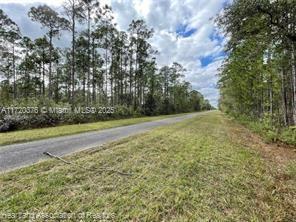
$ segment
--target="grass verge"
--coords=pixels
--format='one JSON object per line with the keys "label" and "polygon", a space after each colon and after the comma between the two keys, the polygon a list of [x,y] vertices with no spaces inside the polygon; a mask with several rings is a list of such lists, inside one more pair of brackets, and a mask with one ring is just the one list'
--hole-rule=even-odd
{"label": "grass verge", "polygon": [[[50,160],[28,167],[4,174],[0,176],[0,216],[21,212],[70,213],[77,215],[83,212],[91,212],[87,215],[105,215],[109,221],[294,221],[296,217],[296,162],[292,161],[281,169],[280,174],[278,166],[261,157],[258,152],[242,144],[240,135],[232,135],[238,126],[218,112],[212,112],[172,125],[159,128],[144,134],[132,137],[104,146],[100,149],[93,149],[66,157],[67,161],[71,161],[74,165],[68,165],[58,160]],[[133,175],[122,175],[115,171],[127,172]],[[88,217],[85,221],[96,221]]]}
{"label": "grass verge", "polygon": [[16,131],[3,133],[0,133],[0,145],[5,145],[23,142],[27,142],[37,140],[49,138],[61,136],[76,134],[84,132],[99,130],[110,128],[135,124],[145,122],[163,119],[171,117],[179,116],[185,114],[177,114],[173,115],[165,115],[150,117],[142,117],[125,119],[104,121],[100,121],[98,122],[81,124],[65,125],[53,127],[49,127],[37,129],[25,130]]}

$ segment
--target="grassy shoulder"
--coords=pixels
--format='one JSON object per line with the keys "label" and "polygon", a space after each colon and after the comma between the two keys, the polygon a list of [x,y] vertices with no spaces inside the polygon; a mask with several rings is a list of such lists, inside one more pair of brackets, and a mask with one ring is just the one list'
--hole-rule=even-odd
{"label": "grassy shoulder", "polygon": [[124,119],[116,120],[102,121],[91,123],[80,124],[64,125],[53,127],[49,127],[37,129],[25,130],[16,131],[3,133],[0,133],[0,145],[5,145],[23,142],[25,142],[43,139],[55,137],[75,134],[85,132],[105,129],[122,126],[132,125],[133,124],[151,121],[163,119],[171,117],[179,116],[185,114],[176,114],[172,115],[165,115],[149,117],[141,117]]}
{"label": "grassy shoulder", "polygon": [[[235,133],[239,126],[218,112],[212,112],[169,126],[159,128],[144,134],[129,138],[104,146],[100,149],[94,149],[65,157],[74,164],[69,165],[57,160],[50,160],[28,167],[4,174],[0,176],[0,214],[5,215],[10,212],[40,212],[53,213],[70,212],[74,214],[85,212],[102,215],[111,215],[112,221],[293,221],[296,217],[296,204],[294,198],[296,194],[296,161],[291,161],[282,167],[280,172],[277,165],[261,157],[258,152],[250,148],[243,143],[242,135]],[[128,175],[119,173],[119,171],[132,174]]]}

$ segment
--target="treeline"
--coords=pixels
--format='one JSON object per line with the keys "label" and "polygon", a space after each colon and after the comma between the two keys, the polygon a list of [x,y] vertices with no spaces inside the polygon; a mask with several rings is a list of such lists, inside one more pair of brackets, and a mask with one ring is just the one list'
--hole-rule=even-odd
{"label": "treeline", "polygon": [[296,35],[296,0],[277,0],[273,1],[265,0],[235,0],[233,3],[227,6],[222,14],[217,19],[219,25],[229,35],[229,41],[227,47],[228,56],[222,69],[219,83],[221,96],[219,105],[222,110],[236,117],[245,118],[258,123],[262,126],[260,130],[267,131],[268,136],[274,140],[280,139],[296,143],[296,133],[295,129],[296,119],[296,63],[295,59]]}
{"label": "treeline", "polygon": [[[113,20],[112,9],[107,5],[101,6],[97,0],[68,0],[64,3],[62,12],[58,12],[46,5],[42,5],[30,8],[28,15],[33,21],[42,25],[46,31],[45,35],[33,40],[21,34],[19,26],[0,9],[0,46],[1,50],[0,59],[0,106],[18,105],[23,104],[27,105],[34,104],[39,106],[64,104],[73,107],[81,106],[85,107],[94,106],[114,106],[123,112],[149,115],[166,114],[213,109],[208,100],[204,99],[200,93],[191,89],[191,84],[183,80],[186,71],[181,64],[175,63],[159,68],[155,58],[158,52],[151,47],[149,40],[153,35],[153,30],[148,27],[143,20],[132,20],[127,31],[119,31]],[[58,48],[53,43],[65,32],[71,33],[71,42],[70,47]]]}

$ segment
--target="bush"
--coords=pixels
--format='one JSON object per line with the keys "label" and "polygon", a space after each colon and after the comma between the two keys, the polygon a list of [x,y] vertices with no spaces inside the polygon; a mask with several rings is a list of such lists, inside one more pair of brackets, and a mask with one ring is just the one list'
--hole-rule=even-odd
{"label": "bush", "polygon": [[8,115],[4,117],[3,120],[0,121],[0,132],[5,132],[15,130],[21,128],[22,126],[26,126],[28,122],[28,117],[26,116],[18,116]]}
{"label": "bush", "polygon": [[267,141],[272,142],[276,142],[278,139],[278,135],[275,131],[269,130],[265,132],[265,136],[267,140]]}
{"label": "bush", "polygon": [[122,106],[116,106],[114,111],[113,116],[115,118],[125,118],[130,117],[137,116],[140,114],[136,111],[134,111],[132,107],[127,107],[129,106],[120,105]]}
{"label": "bush", "polygon": [[143,107],[143,114],[146,115],[151,116],[156,114],[157,110],[156,111],[157,107],[157,102],[155,98],[154,99],[153,95],[149,94],[147,97],[147,98]]}
{"label": "bush", "polygon": [[296,126],[292,126],[290,127],[285,129],[281,132],[280,136],[280,140],[288,144],[295,145],[296,145]]}

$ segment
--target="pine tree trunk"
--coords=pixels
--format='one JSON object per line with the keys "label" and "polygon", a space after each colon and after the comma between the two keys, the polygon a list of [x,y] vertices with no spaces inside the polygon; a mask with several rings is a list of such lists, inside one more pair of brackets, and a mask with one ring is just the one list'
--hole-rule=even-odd
{"label": "pine tree trunk", "polygon": [[92,103],[95,104],[96,102],[96,91],[95,76],[96,76],[95,73],[96,75],[95,66],[95,48],[94,37],[92,40]]}
{"label": "pine tree trunk", "polygon": [[48,97],[51,98],[52,98],[52,35],[53,30],[51,29],[50,28],[49,35],[49,41],[50,39],[49,44],[50,42],[49,47],[49,72],[48,79],[49,77],[48,90]]}
{"label": "pine tree trunk", "polygon": [[13,91],[14,99],[18,98],[17,97],[17,93],[16,78],[17,80],[16,74],[15,59],[15,44],[14,41],[12,45],[13,55],[13,72],[14,80]]}
{"label": "pine tree trunk", "polygon": [[281,80],[282,96],[283,118],[284,126],[287,126],[288,124],[288,120],[287,105],[286,94],[285,81],[285,77],[284,70],[282,70],[281,73]]}
{"label": "pine tree trunk", "polygon": [[74,100],[75,82],[75,5],[73,1],[72,6],[72,60],[71,77],[71,87],[72,85],[71,94],[71,103],[73,109],[74,104]]}
{"label": "pine tree trunk", "polygon": [[83,78],[83,102],[87,107],[86,94],[86,77],[84,72],[85,68],[85,59],[83,54],[82,72]]}
{"label": "pine tree trunk", "polygon": [[42,63],[40,63],[39,66],[39,82],[40,80],[39,85],[39,94],[40,92],[39,96],[42,95]]}
{"label": "pine tree trunk", "polygon": [[270,110],[271,119],[273,116],[273,81],[272,72],[270,75],[269,91],[269,101],[270,107],[269,112]]}
{"label": "pine tree trunk", "polygon": [[106,62],[105,67],[105,94],[107,103],[108,105],[108,56],[107,51],[107,47],[106,45],[105,54],[105,64]]}
{"label": "pine tree trunk", "polygon": [[91,39],[89,38],[91,38],[90,33],[90,24],[91,20],[90,15],[90,7],[88,4],[88,59],[87,63],[88,69],[87,86],[87,106],[89,106],[90,102],[90,74],[91,70],[90,68],[91,54],[90,43]]}
{"label": "pine tree trunk", "polygon": [[132,69],[133,64],[132,60],[133,60],[132,54],[131,52],[130,58],[130,62],[129,67],[130,65],[129,70],[129,91],[130,99],[129,103],[130,107],[132,105],[131,101],[133,101],[132,85],[133,81],[133,74],[132,76],[133,72],[133,67]]}
{"label": "pine tree trunk", "polygon": [[293,118],[293,125],[295,125],[296,123],[296,69],[295,52],[295,45],[296,44],[292,43],[292,53],[291,51],[292,57],[292,78],[293,82],[292,85],[293,83],[292,91],[293,89],[292,98],[293,98],[292,102]]}
{"label": "pine tree trunk", "polygon": [[42,92],[44,98],[45,94],[45,65],[43,61],[42,77],[42,84],[43,94]]}

